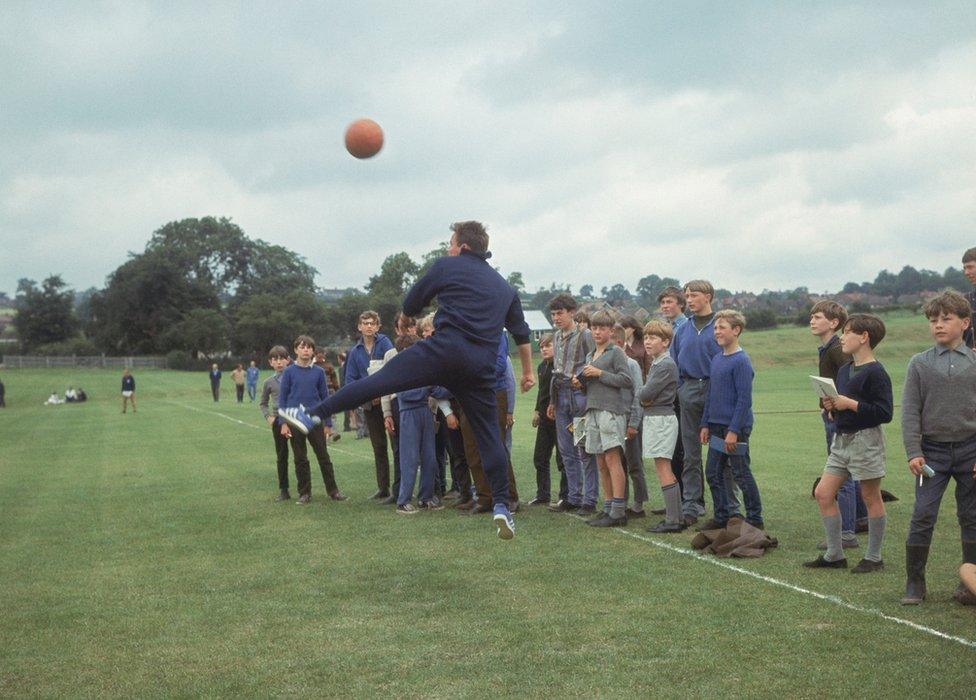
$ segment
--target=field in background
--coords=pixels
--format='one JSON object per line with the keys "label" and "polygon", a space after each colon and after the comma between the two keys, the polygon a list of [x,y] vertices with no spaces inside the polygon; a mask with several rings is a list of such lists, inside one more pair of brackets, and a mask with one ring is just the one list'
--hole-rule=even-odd
{"label": "field in background", "polygon": [[[913,496],[896,422],[887,426],[889,475],[884,486],[903,499],[890,505],[883,574],[857,577],[845,572],[809,572],[800,567],[822,536],[810,487],[824,460],[822,427],[806,376],[815,370],[816,345],[804,328],[747,333],[742,342],[757,366],[753,461],[770,531],[782,545],[762,559],[731,562],[744,570],[864,607],[860,612],[654,545],[660,541],[686,549],[691,533],[662,538],[642,532],[648,521],[634,521],[627,531],[647,537],[642,541],[616,531],[594,531],[574,517],[523,508],[514,543],[497,541],[487,518],[444,511],[405,518],[365,500],[375,487],[369,445],[347,433],[331,450],[346,503],[328,501],[313,463],[313,502],[306,508],[272,502],[276,489],[270,435],[254,404],[234,404],[229,380],[220,404],[212,404],[205,373],[138,371],[139,413],[120,416],[118,373],[98,370],[2,370],[8,405],[0,414],[0,695],[322,695],[465,696],[514,695],[763,696],[970,697],[975,679],[976,648],[884,619],[885,614],[968,640],[976,640],[976,612],[950,602],[960,552],[953,497],[946,497],[929,567],[930,601],[917,608],[902,608],[903,542]],[[925,320],[904,315],[888,318],[890,335],[878,352],[894,379],[897,404],[907,358],[928,344]],[[514,457],[522,501],[534,496],[531,413],[535,392],[519,398]],[[88,404],[43,407],[47,394],[80,383],[93,399]]]}

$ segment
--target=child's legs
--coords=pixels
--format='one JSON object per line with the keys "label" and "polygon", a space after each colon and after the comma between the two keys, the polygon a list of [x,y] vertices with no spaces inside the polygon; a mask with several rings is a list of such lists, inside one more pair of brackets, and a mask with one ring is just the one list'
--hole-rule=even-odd
{"label": "child's legs", "polygon": [[817,486],[814,493],[816,499],[822,516],[835,516],[839,515],[839,509],[836,500],[837,493],[842,485],[849,477],[848,475],[841,475],[825,471],[822,476],[820,481]]}
{"label": "child's legs", "polygon": [[[918,477],[913,477],[915,489],[915,500],[906,543],[913,546],[930,546],[944,492],[952,476],[951,452],[943,444],[922,440],[922,448],[926,462],[935,472],[934,477],[923,477],[920,487]],[[971,471],[967,478],[972,482]]]}
{"label": "child's legs", "polygon": [[[498,430],[495,393],[490,380],[470,378],[475,385],[470,387],[463,383],[447,387],[459,401],[474,437],[484,473],[491,490],[493,505],[507,505],[509,496],[508,471],[508,457]],[[414,345],[406,350],[418,347]]]}
{"label": "child's legs", "polygon": [[762,505],[758,487],[751,471],[751,464],[750,455],[747,453],[742,455],[729,455],[728,460],[733,476],[741,491],[746,511],[746,517],[749,522],[756,524],[762,524]]}
{"label": "child's legs", "polygon": [[599,473],[600,482],[603,492],[605,501],[613,497],[613,487],[605,454],[596,454],[595,457]]}
{"label": "child's legs", "polygon": [[708,387],[708,382],[688,379],[678,389],[680,400],[680,437],[684,451],[683,459],[684,463],[681,477],[682,485],[683,515],[688,516],[701,517],[704,513],[701,448],[699,427],[703,414]]}
{"label": "child's legs", "polygon": [[861,480],[862,495],[864,499],[867,509],[869,518],[875,518],[885,516],[885,510],[880,488],[881,478]]}
{"label": "child's legs", "polygon": [[622,448],[618,447],[605,452],[603,456],[604,462],[611,484],[611,489],[609,493],[614,499],[623,499],[624,497],[626,482],[626,474],[623,468],[622,459]]}
{"label": "child's legs", "polygon": [[728,518],[728,505],[726,501],[727,489],[725,483],[724,474],[726,469],[725,456],[720,451],[710,448],[707,453],[705,469],[705,475],[712,497],[714,519],[719,523],[725,523]]}
{"label": "child's legs", "polygon": [[129,398],[134,412],[135,410],[136,412],[136,396],[134,392],[133,392],[131,396]]}
{"label": "child's legs", "polygon": [[[638,431],[635,437],[626,439],[624,453],[626,464],[626,469],[632,483],[634,491],[633,498],[635,505],[642,504],[649,499],[642,455],[642,445],[643,441],[642,426],[638,424]],[[625,481],[625,498],[627,498],[627,485]]]}
{"label": "child's legs", "polygon": [[841,486],[838,492],[837,501],[842,521],[842,531],[848,535],[853,535],[855,529],[856,515],[856,492],[855,481],[852,479],[847,479]]}
{"label": "child's legs", "polygon": [[298,431],[294,430],[290,439],[295,467],[297,485],[300,495],[310,494],[311,490],[310,465],[307,455],[307,445],[306,436]]}
{"label": "child's legs", "polygon": [[278,479],[279,489],[286,491],[289,487],[288,468],[288,440],[280,434],[281,426],[276,423],[271,424],[276,456],[276,464]]}
{"label": "child's legs", "polygon": [[421,439],[419,422],[420,412],[427,409],[419,408],[400,412],[399,445],[401,460],[401,474],[400,487],[397,496],[397,505],[404,505],[410,502],[412,498],[418,469],[421,465],[420,443]]}
{"label": "child's legs", "polygon": [[555,443],[555,436],[554,423],[542,417],[539,421],[536,433],[533,456],[533,463],[536,473],[537,489],[536,498],[547,501],[551,498],[551,491],[550,463]]}
{"label": "child's legs", "polygon": [[952,469],[956,484],[957,516],[961,531],[961,537],[963,545],[963,560],[968,563],[976,563],[976,481],[973,470],[976,459],[976,438],[963,444],[954,445],[952,451]]}
{"label": "child's legs", "polygon": [[659,482],[662,488],[677,482],[672,469],[672,463],[670,459],[664,458],[654,458],[655,468]]}
{"label": "child's legs", "polygon": [[477,501],[480,505],[491,506],[491,488],[485,475],[480,454],[474,432],[466,413],[462,410],[460,420],[460,431],[462,435],[463,448],[470,476],[475,488],[475,494]]}
{"label": "child's legs", "polygon": [[429,410],[420,409],[422,416],[420,421],[421,425],[421,431],[419,437],[420,477],[420,485],[418,500],[422,502],[429,502],[433,500],[436,475],[437,470],[439,469],[435,447],[436,440],[432,415]]}
{"label": "child's legs", "polygon": [[327,491],[330,495],[339,490],[336,482],[333,465],[330,458],[326,444],[326,439],[323,426],[319,425],[311,429],[308,434],[308,441],[314,450]]}
{"label": "child's legs", "polygon": [[574,416],[578,415],[577,409],[586,403],[581,393],[573,391],[566,387],[558,390],[555,403],[555,431],[557,448],[563,460],[567,483],[568,501],[573,504],[582,504],[583,472],[583,464],[580,458],[580,454],[574,443],[577,436],[568,430],[568,426],[572,425]]}
{"label": "child's legs", "polygon": [[588,454],[581,448],[577,448],[580,455],[580,459],[582,466],[582,482],[583,486],[582,503],[588,506],[595,506],[598,499],[598,471],[596,458],[594,455]]}

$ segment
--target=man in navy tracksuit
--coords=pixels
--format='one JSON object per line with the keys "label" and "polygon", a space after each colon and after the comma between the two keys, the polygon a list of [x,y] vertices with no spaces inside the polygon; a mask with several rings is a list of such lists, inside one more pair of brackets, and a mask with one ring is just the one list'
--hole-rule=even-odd
{"label": "man in navy tracksuit", "polygon": [[[488,263],[488,236],[480,222],[468,221],[453,224],[448,256],[437,260],[426,275],[413,286],[404,299],[403,312],[416,317],[436,296],[438,305],[434,334],[399,353],[373,375],[347,385],[308,412],[314,416],[325,417],[359,405],[372,398],[426,385],[442,385],[457,399],[473,429],[493,498],[494,522],[502,539],[514,537],[514,523],[508,508],[508,457],[499,431],[495,390],[495,364],[500,336],[504,326],[512,334],[519,348],[522,367],[521,389],[527,392],[535,383],[528,329],[517,293]],[[303,411],[291,410],[284,418],[300,429],[308,429],[312,421]]]}

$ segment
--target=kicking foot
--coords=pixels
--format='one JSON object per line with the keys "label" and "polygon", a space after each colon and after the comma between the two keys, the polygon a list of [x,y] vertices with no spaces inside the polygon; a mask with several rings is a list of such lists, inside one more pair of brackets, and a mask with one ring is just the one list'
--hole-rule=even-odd
{"label": "kicking foot", "polygon": [[493,517],[493,521],[497,530],[497,534],[500,539],[507,540],[513,539],[515,532],[515,527],[514,520],[506,508],[503,506],[496,509]]}
{"label": "kicking foot", "polygon": [[295,408],[279,408],[278,415],[291,426],[297,429],[305,435],[316,425],[311,416],[307,414],[302,406]]}

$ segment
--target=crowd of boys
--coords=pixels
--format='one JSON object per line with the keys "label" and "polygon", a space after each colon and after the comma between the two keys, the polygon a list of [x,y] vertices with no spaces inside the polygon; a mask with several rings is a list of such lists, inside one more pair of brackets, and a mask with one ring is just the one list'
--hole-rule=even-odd
{"label": "crowd of boys", "polygon": [[[656,534],[724,528],[736,518],[764,530],[763,503],[751,463],[753,366],[739,342],[747,322],[738,310],[712,310],[714,288],[707,280],[692,280],[682,288],[668,287],[658,297],[660,316],[643,325],[603,310],[586,317],[570,294],[557,294],[548,305],[555,331],[540,338],[539,388],[534,408],[536,489],[528,504],[585,516],[592,527],[616,527],[646,516],[647,487],[643,460],[652,459],[664,503],[662,521],[646,529]],[[845,550],[860,548],[855,532],[867,530],[867,549],[850,573],[881,572],[886,516],[880,485],[887,459],[883,425],[894,418],[891,379],[873,352],[885,335],[884,321],[872,314],[850,314],[835,301],[821,301],[810,310],[810,331],[819,341],[818,374],[835,387],[819,399],[828,455],[815,492],[825,535],[821,554],[804,564],[804,568],[847,569]],[[964,565],[960,575],[976,580],[976,379],[976,343],[972,331],[975,298],[947,290],[924,305],[935,345],[909,361],[901,417],[909,470],[917,478],[914,508],[906,548],[907,583],[903,604],[918,604],[926,597],[925,568],[940,501],[950,479],[954,479]],[[502,333],[496,349],[494,382],[497,428],[507,450],[507,492],[482,467],[483,440],[475,433],[465,409],[447,388],[430,383],[371,398],[363,407],[373,445],[377,491],[371,497],[405,514],[442,509],[447,502],[464,514],[503,511],[514,534],[510,516],[520,506],[510,454],[515,387],[507,334]],[[293,343],[297,362],[288,366],[288,352],[278,345],[268,356],[276,375],[265,381],[260,406],[273,430],[281,499],[288,499],[287,442],[292,440],[301,504],[311,497],[305,442],[312,442],[330,497],[342,501],[325,444],[332,420],[305,414],[305,407],[327,405],[330,392],[323,373],[311,364],[315,341],[302,335]],[[435,334],[435,315],[419,320],[400,313],[395,321],[395,342],[380,333],[381,319],[368,310],[359,317],[360,339],[349,353],[345,371],[346,385],[362,381],[388,364],[385,386],[393,386],[391,369],[402,366],[393,358]],[[976,247],[964,254],[964,269],[976,286]],[[961,582],[954,596],[963,603],[976,604],[976,595]],[[560,479],[555,503],[549,472],[553,451]],[[705,521],[704,485],[708,484],[713,516]],[[390,482],[387,438],[393,446],[394,475]],[[531,375],[523,355],[523,391]],[[308,434],[290,429],[289,424],[308,427]],[[420,487],[416,505],[412,503],[418,474]]]}

